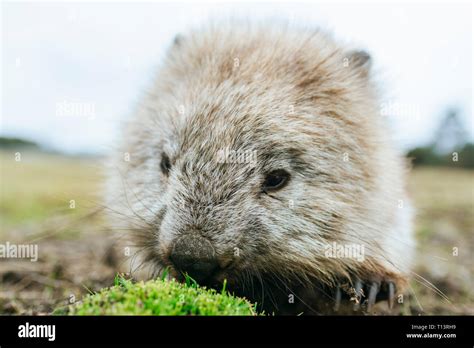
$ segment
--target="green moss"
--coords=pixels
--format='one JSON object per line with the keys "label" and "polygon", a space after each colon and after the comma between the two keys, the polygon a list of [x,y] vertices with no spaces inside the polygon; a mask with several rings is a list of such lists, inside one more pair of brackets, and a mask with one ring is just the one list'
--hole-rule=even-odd
{"label": "green moss", "polygon": [[80,303],[57,309],[53,314],[65,315],[168,315],[172,316],[177,315],[257,315],[254,306],[245,299],[236,297],[226,293],[225,287],[220,294],[214,290],[200,287],[195,284],[182,284],[175,281],[157,280],[134,283],[121,277],[116,277],[115,286],[102,290],[97,293],[86,296]]}

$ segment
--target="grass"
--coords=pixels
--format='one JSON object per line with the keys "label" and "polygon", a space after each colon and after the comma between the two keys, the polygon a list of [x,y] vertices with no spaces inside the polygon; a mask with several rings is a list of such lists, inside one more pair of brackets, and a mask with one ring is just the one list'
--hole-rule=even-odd
{"label": "grass", "polygon": [[[86,212],[97,200],[97,192],[100,192],[100,167],[87,160],[37,152],[21,152],[21,161],[15,161],[15,151],[1,150],[0,155],[0,179],[3,184],[0,187],[0,218],[5,226],[14,226],[19,224],[40,222],[49,217],[62,214],[78,214]],[[74,200],[75,205],[71,209],[71,200]]]}
{"label": "grass", "polygon": [[[409,184],[409,191],[416,208],[415,230],[417,242],[415,273],[419,274],[435,285],[450,301],[444,300],[428,287],[416,281],[412,282],[413,291],[421,306],[417,305],[412,314],[424,313],[433,314],[474,314],[473,290],[474,280],[472,273],[472,232],[474,228],[474,171],[470,170],[451,168],[420,167],[415,169],[411,174]],[[453,248],[457,248],[459,253],[453,254]]]}
{"label": "grass", "polygon": [[227,293],[224,287],[220,293],[214,290],[200,287],[194,282],[187,281],[184,285],[173,280],[169,281],[160,279],[146,282],[135,283],[122,277],[117,276],[113,287],[104,289],[97,293],[86,296],[81,302],[64,308],[57,309],[53,314],[84,315],[166,315],[170,316],[189,315],[205,315],[209,316],[222,315],[241,315],[254,316],[256,312],[253,305],[244,299],[233,296]]}

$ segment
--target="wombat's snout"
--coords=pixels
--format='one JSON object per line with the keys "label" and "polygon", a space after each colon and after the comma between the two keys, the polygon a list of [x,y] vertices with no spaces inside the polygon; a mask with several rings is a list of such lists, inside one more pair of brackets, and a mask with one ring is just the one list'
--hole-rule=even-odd
{"label": "wombat's snout", "polygon": [[206,239],[200,236],[194,235],[186,235],[177,239],[173,244],[170,256],[170,260],[179,271],[186,273],[191,277],[198,282],[200,282],[210,277],[219,266],[212,244]]}

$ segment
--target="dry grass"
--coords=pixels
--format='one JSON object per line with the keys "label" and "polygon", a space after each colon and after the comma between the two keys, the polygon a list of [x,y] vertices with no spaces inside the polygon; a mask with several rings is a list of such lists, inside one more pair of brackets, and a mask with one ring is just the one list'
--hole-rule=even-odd
{"label": "dry grass", "polygon": [[409,187],[417,209],[416,228],[416,233],[418,245],[416,272],[432,283],[447,296],[449,302],[425,286],[413,281],[413,287],[420,303],[421,307],[412,303],[412,313],[447,314],[455,314],[474,313],[473,286],[472,270],[473,266],[474,197],[474,172],[460,169],[432,168],[418,168],[412,174]]}
{"label": "dry grass", "polygon": [[[33,314],[50,312],[57,304],[66,304],[73,296],[79,298],[90,289],[95,290],[110,285],[119,266],[114,245],[115,239],[102,226],[103,219],[97,211],[101,189],[102,174],[99,161],[65,157],[40,153],[22,153],[22,160],[16,163],[14,152],[0,152],[0,218],[1,222],[0,241],[21,244],[38,243],[39,262],[20,259],[0,259],[0,313],[28,313]],[[75,207],[71,208],[71,200],[75,200]]]}
{"label": "dry grass", "polygon": [[[69,158],[55,155],[33,152],[21,153],[21,161],[15,161],[15,152],[0,152],[0,176],[3,183],[0,187],[0,215],[4,224],[11,225],[19,225],[28,222],[40,222],[54,215],[69,214],[80,214],[90,210],[94,203],[98,201],[101,181],[101,173],[100,164],[82,158]],[[70,209],[70,200],[75,200],[75,209]]]}

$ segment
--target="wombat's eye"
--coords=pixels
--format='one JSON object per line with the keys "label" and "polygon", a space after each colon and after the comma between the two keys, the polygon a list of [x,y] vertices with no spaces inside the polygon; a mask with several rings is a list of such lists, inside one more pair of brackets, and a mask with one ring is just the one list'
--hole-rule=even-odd
{"label": "wombat's eye", "polygon": [[171,168],[171,162],[168,156],[164,153],[162,153],[160,167],[163,173],[163,174],[168,175]]}
{"label": "wombat's eye", "polygon": [[262,186],[262,190],[263,192],[274,191],[278,190],[282,188],[288,183],[290,176],[290,174],[286,171],[282,169],[281,169],[270,172],[266,175],[265,180]]}

